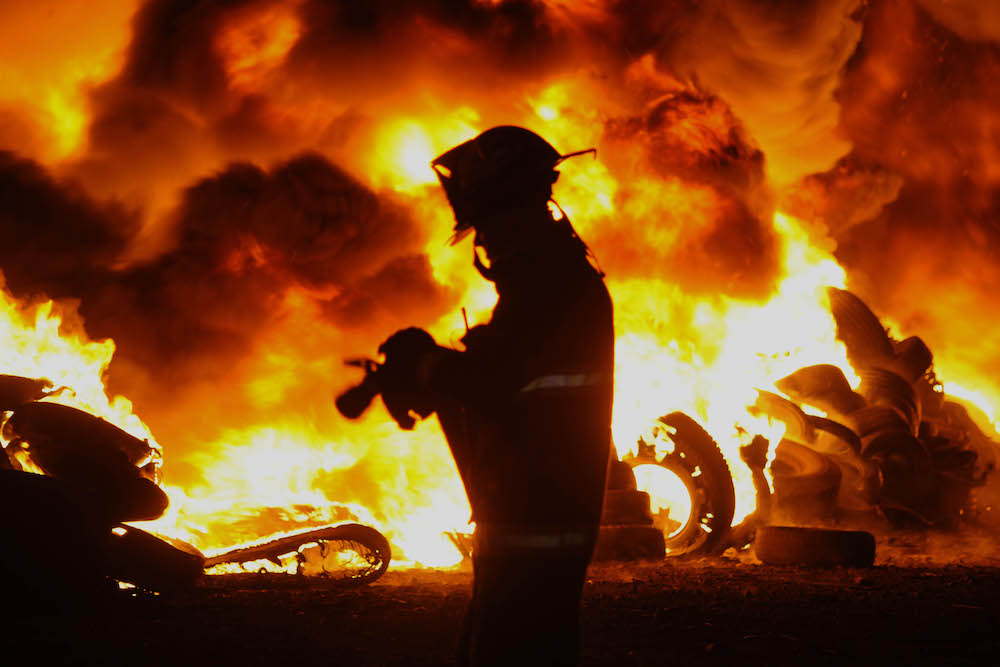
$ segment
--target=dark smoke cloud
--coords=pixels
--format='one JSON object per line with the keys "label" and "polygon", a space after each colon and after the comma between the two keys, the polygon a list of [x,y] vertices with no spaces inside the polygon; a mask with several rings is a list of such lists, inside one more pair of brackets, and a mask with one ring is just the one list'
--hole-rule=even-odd
{"label": "dark smoke cloud", "polygon": [[[995,43],[966,41],[940,24],[909,0],[885,0],[873,6],[867,17],[864,45],[848,68],[838,95],[844,105],[841,124],[860,158],[876,161],[904,175],[909,180],[937,188],[961,188],[968,184],[981,193],[1000,185],[1000,160],[996,132],[1000,102],[1000,90],[995,83],[1000,75],[1000,47]],[[971,203],[990,205],[989,200]]]}
{"label": "dark smoke cloud", "polygon": [[27,156],[33,156],[42,153],[47,145],[52,139],[32,116],[31,111],[19,105],[0,102],[0,149]]}
{"label": "dark smoke cloud", "polygon": [[46,294],[53,297],[80,296],[90,287],[106,278],[109,268],[125,246],[128,236],[137,227],[137,216],[115,204],[102,205],[96,203],[78,187],[68,186],[53,179],[46,170],[37,164],[8,152],[0,151],[0,250],[0,264],[10,288],[24,296],[38,297]]}
{"label": "dark smoke cloud", "polygon": [[346,328],[359,328],[389,331],[404,322],[430,322],[443,313],[442,304],[454,303],[458,299],[459,293],[435,282],[427,255],[409,255],[392,260],[375,273],[364,278],[344,291],[325,305],[324,312],[339,326]]}
{"label": "dark smoke cloud", "polygon": [[[765,298],[778,274],[777,240],[769,222],[773,209],[764,189],[764,157],[723,101],[690,88],[669,93],[651,102],[642,115],[612,119],[606,124],[599,151],[621,185],[616,197],[620,217],[611,224],[599,226],[595,242],[612,251],[601,256],[612,276],[659,276],[674,281],[693,294],[724,294],[748,298]],[[682,196],[672,200],[645,191],[650,178],[678,185],[680,189],[699,188],[708,199],[704,207],[688,210]],[[629,200],[634,197],[651,201],[653,206],[630,216]],[[662,243],[664,230],[672,239]]]}
{"label": "dark smoke cloud", "polygon": [[[172,224],[177,233],[174,249],[150,264],[127,272],[116,280],[116,293],[104,312],[85,304],[84,316],[99,335],[110,335],[120,311],[140,313],[147,328],[113,332],[125,355],[138,356],[142,366],[227,364],[244,354],[260,332],[268,330],[283,315],[282,301],[290,285],[324,294],[333,291],[341,294],[330,301],[331,324],[338,326],[372,326],[357,314],[334,307],[345,292],[358,301],[393,303],[399,284],[407,284],[408,295],[423,302],[424,315],[441,308],[448,295],[430,276],[425,257],[412,257],[423,237],[403,206],[376,194],[321,157],[309,154],[279,165],[268,172],[251,164],[235,164],[187,189]],[[409,313],[395,314],[391,309],[380,318],[385,326],[403,326]],[[396,281],[383,279],[387,273]]]}
{"label": "dark smoke cloud", "polygon": [[804,221],[823,224],[823,233],[836,238],[844,238],[852,227],[876,219],[885,206],[896,200],[904,183],[904,178],[897,172],[875,162],[865,162],[852,153],[838,161],[834,168],[826,172],[809,175],[794,187],[785,190],[780,205],[781,209]]}
{"label": "dark smoke cloud", "polygon": [[959,35],[964,39],[974,41],[1000,41],[1000,4],[978,0],[918,0],[918,4],[931,15],[938,23]]}
{"label": "dark smoke cloud", "polygon": [[[236,159],[271,161],[302,150],[308,145],[300,137],[284,135],[266,99],[232,89],[216,39],[230,16],[248,8],[272,4],[261,0],[151,0],[141,6],[132,21],[133,36],[119,75],[91,90],[90,103],[93,113],[87,135],[87,151],[65,170],[98,195],[124,197],[151,210],[146,223],[155,226],[176,192],[204,174]],[[162,234],[154,234],[151,248],[139,248],[134,252],[143,258],[154,254]]]}
{"label": "dark smoke cloud", "polygon": [[99,196],[122,196],[134,199],[137,204],[148,205],[162,192],[181,187],[206,161],[207,152],[198,117],[189,113],[159,92],[121,87],[102,91],[96,96],[98,109],[88,128],[88,153],[65,170]]}
{"label": "dark smoke cloud", "polygon": [[150,90],[170,91],[178,101],[208,105],[221,103],[227,87],[227,77],[220,57],[215,46],[215,37],[227,13],[255,4],[254,0],[153,0],[145,3],[133,19],[133,35],[124,66],[115,83],[119,86]]}
{"label": "dark smoke cloud", "polygon": [[[845,174],[840,169],[808,179],[803,192],[820,183],[827,186],[823,197],[847,224],[829,226],[839,244],[836,256],[848,270],[849,285],[870,302],[874,309],[898,322],[906,334],[921,334],[935,351],[968,376],[993,380],[1000,365],[1000,347],[995,336],[983,334],[1000,328],[1000,141],[996,132],[1000,124],[1000,47],[995,40],[995,12],[976,2],[983,11],[964,15],[960,10],[971,3],[924,0],[879,0],[867,9],[863,42],[846,69],[837,97],[842,104],[841,127],[854,146]],[[847,206],[857,194],[867,205]],[[984,19],[975,27],[972,18]]]}
{"label": "dark smoke cloud", "polygon": [[727,104],[717,97],[689,89],[669,93],[652,102],[641,116],[611,119],[606,125],[605,138],[609,145],[609,161],[614,164],[619,153],[626,152],[626,146],[614,146],[615,142],[636,142],[642,146],[647,165],[657,174],[665,178],[682,178],[686,181],[708,185],[748,199],[764,185],[764,155],[752,142],[741,123],[735,118]]}
{"label": "dark smoke cloud", "polygon": [[903,335],[916,334],[924,338],[934,352],[947,358],[952,368],[965,377],[993,379],[1000,368],[1000,338],[992,334],[1000,325],[1000,223],[1000,196],[996,201],[993,215],[977,216],[956,208],[951,197],[929,195],[921,186],[911,185],[903,189],[899,197],[871,222],[854,228],[840,238],[837,256],[848,269],[852,288],[867,299],[876,312],[889,316],[901,327]]}
{"label": "dark smoke cloud", "polygon": [[[681,79],[697,81],[751,122],[754,135],[765,134],[765,151],[786,171],[830,161],[845,150],[836,140],[818,161],[796,154],[804,135],[814,154],[837,111],[831,83],[850,48],[857,27],[846,11],[854,4],[846,0],[800,3],[733,3],[684,1],[592,4],[585,7],[519,0],[497,3],[437,0],[356,2],[307,1],[297,8],[301,32],[273,81],[294,81],[296,89],[340,106],[342,112],[329,120],[326,130],[311,136],[283,117],[276,101],[288,90],[275,83],[267,90],[247,94],[232,85],[216,43],[220,33],[241,14],[276,4],[264,0],[236,2],[191,2],[155,0],[144,5],[134,21],[134,38],[120,75],[93,93],[96,115],[90,129],[91,150],[75,173],[97,191],[128,195],[143,188],[161,192],[179,189],[219,157],[268,161],[312,143],[350,168],[364,167],[380,115],[428,114],[428,105],[440,111],[468,103],[481,112],[484,126],[523,114],[524,94],[561,75],[590,68],[594,85],[612,99],[650,103],[650,90],[626,90],[624,71],[643,55],[652,54],[660,67]],[[752,171],[753,182],[731,183],[752,173],[734,173],[731,164],[745,159],[721,154],[717,159],[650,165],[658,173],[687,172],[684,179],[724,185],[723,200],[735,195],[741,201],[724,204],[747,248],[744,255],[733,241],[720,246],[720,253],[733,248],[741,270],[727,273],[723,284],[757,274],[745,291],[759,295],[772,271],[760,264],[771,257],[767,234],[746,221],[763,214],[767,193],[762,191],[763,169]],[[135,256],[154,256],[166,230],[160,229],[136,241]],[[775,107],[814,123],[792,128],[784,119],[772,124]],[[775,126],[795,139],[788,145],[766,134]],[[687,152],[673,150],[652,156],[657,163]]]}
{"label": "dark smoke cloud", "polygon": [[224,376],[249,350],[261,334],[273,328],[288,313],[284,301],[289,288],[303,289],[327,316],[331,331],[357,329],[366,335],[384,335],[414,320],[429,321],[444,312],[456,295],[434,281],[426,256],[418,254],[425,237],[401,203],[372,191],[320,156],[304,155],[266,170],[250,164],[234,164],[188,188],[172,217],[173,246],[153,262],[123,269],[114,268],[137,218],[114,205],[98,205],[76,188],[54,181],[38,165],[0,153],[0,228],[5,239],[0,262],[12,291],[81,300],[80,310],[91,338],[113,337],[118,347],[112,379],[116,368],[140,369],[159,376],[158,382],[183,384],[208,376]]}
{"label": "dark smoke cloud", "polygon": [[[495,5],[471,1],[422,0],[414,3],[309,0],[297,7],[300,35],[263,90],[245,90],[234,83],[218,38],[249,13],[282,6],[274,0],[152,0],[143,5],[133,20],[133,37],[120,74],[90,93],[94,116],[89,127],[87,152],[71,173],[95,192],[129,197],[162,210],[163,201],[143,201],[142,191],[175,191],[203,173],[234,159],[271,161],[316,146],[350,168],[354,151],[370,149],[372,141],[365,120],[390,108],[394,114],[427,113],[429,88],[437,95],[492,101],[498,114],[514,112],[523,101],[519,93],[526,83],[573,61],[570,40],[546,21],[543,3],[514,1]],[[280,101],[292,80],[300,96],[339,110],[320,133],[286,117]],[[508,89],[511,94],[497,97],[497,91]],[[351,132],[342,131],[347,118]]]}
{"label": "dark smoke cloud", "polygon": [[851,149],[837,132],[839,107],[833,95],[845,63],[857,48],[862,28],[855,14],[861,0],[707,0],[663,3],[657,12],[666,12],[668,17],[650,21],[640,14],[631,24],[643,32],[635,23],[664,27],[658,39],[648,38],[659,66],[684,81],[690,81],[725,100],[769,158],[769,178],[780,184],[792,182],[811,172],[825,170]]}
{"label": "dark smoke cloud", "polygon": [[414,95],[431,88],[436,94],[460,91],[469,98],[494,97],[500,104],[513,102],[495,94],[512,83],[522,88],[528,79],[538,79],[573,61],[572,41],[547,19],[543,2],[519,0],[495,4],[465,0],[419,0],[403,3],[387,0],[364,2],[311,0],[301,9],[305,31],[288,57],[288,69],[320,89],[334,92],[353,100],[382,100]]}

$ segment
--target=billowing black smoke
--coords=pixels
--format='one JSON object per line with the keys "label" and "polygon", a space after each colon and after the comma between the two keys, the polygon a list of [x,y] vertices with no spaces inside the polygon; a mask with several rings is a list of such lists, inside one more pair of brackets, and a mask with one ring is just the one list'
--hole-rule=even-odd
{"label": "billowing black smoke", "polygon": [[[778,275],[777,238],[770,222],[774,210],[765,188],[764,157],[722,100],[687,88],[674,91],[652,100],[640,115],[610,119],[606,124],[600,150],[603,158],[619,179],[615,217],[596,227],[595,243],[607,249],[600,256],[613,276],[625,277],[655,277],[676,283],[691,294],[720,294],[748,298],[766,299]],[[650,178],[675,185],[681,196],[648,192]],[[698,189],[707,200],[704,207],[690,210],[686,200],[690,189]],[[650,203],[634,212],[628,201],[633,198]],[[656,230],[674,230],[667,243]]]}
{"label": "billowing black smoke", "polygon": [[90,337],[115,339],[117,350],[111,373],[112,385],[130,383],[118,373],[139,368],[155,379],[156,391],[222,377],[251,349],[257,339],[288,315],[286,300],[290,289],[305,294],[323,316],[316,326],[330,326],[348,336],[379,338],[414,321],[431,321],[453,305],[456,294],[434,280],[427,257],[420,252],[425,236],[404,205],[389,195],[377,194],[322,157],[306,154],[266,170],[250,164],[236,164],[187,188],[170,220],[174,235],[168,249],[151,262],[121,267],[119,261],[126,246],[126,231],[136,228],[136,216],[115,205],[98,204],[74,186],[53,180],[38,165],[5,154],[0,162],[0,192],[6,205],[0,213],[0,232],[6,240],[0,258],[9,287],[17,295],[77,300]]}

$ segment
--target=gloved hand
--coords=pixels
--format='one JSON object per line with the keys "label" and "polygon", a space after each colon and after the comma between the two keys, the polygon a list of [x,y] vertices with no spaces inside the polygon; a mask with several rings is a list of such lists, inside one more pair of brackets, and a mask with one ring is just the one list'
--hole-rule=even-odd
{"label": "gloved hand", "polygon": [[395,388],[419,389],[422,383],[420,370],[427,357],[436,351],[438,346],[432,336],[423,329],[411,327],[395,332],[379,346],[378,351],[386,357],[382,370],[383,377]]}
{"label": "gloved hand", "polygon": [[379,372],[379,384],[384,404],[392,416],[402,428],[409,430],[413,428],[415,421],[409,412],[415,412],[423,418],[434,412],[426,387],[428,364],[439,348],[431,335],[423,329],[412,327],[395,332],[379,346],[378,351],[385,356],[385,361]]}

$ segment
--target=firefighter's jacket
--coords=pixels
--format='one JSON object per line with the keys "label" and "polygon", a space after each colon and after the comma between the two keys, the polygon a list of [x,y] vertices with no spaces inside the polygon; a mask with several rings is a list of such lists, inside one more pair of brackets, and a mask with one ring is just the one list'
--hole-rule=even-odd
{"label": "firefighter's jacket", "polygon": [[446,401],[437,411],[466,488],[478,529],[487,526],[518,535],[583,535],[591,547],[600,519],[611,440],[614,350],[612,303],[600,273],[591,265],[579,240],[558,236],[521,255],[494,278],[499,298],[489,323],[473,328],[465,338],[465,352],[450,351],[437,366],[431,382]]}

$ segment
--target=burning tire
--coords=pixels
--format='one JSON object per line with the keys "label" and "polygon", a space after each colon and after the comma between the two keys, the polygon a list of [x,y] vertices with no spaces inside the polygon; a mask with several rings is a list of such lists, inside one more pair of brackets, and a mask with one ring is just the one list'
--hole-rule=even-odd
{"label": "burning tire", "polygon": [[95,512],[102,512],[110,523],[150,520],[161,517],[169,504],[168,496],[155,482],[156,468],[160,455],[157,447],[132,435],[104,419],[72,407],[55,403],[29,402],[17,407],[3,425],[3,435],[9,441],[8,450],[22,454],[47,475],[65,482],[82,501],[91,506]]}
{"label": "burning tire", "polygon": [[202,576],[206,558],[194,547],[178,540],[161,538],[131,526],[121,525],[112,530],[106,547],[105,560],[108,575],[119,581],[128,583],[140,588],[161,592],[177,591],[192,587]]}
{"label": "burning tire", "polygon": [[841,471],[831,458],[799,443],[783,439],[775,449],[775,457],[771,465],[773,487],[774,511],[780,518],[796,523],[804,523],[816,518],[831,518],[835,515],[841,479]]}
{"label": "burning tire", "polygon": [[757,529],[753,547],[757,558],[766,564],[826,566],[869,567],[873,564],[875,556],[875,540],[872,534],[864,531],[837,530],[786,526],[765,526]]}
{"label": "burning tire", "polygon": [[365,584],[374,582],[384,574],[391,560],[391,548],[386,538],[377,530],[368,526],[350,523],[319,528],[281,537],[259,544],[237,549],[210,558],[206,561],[205,568],[228,563],[235,564],[248,563],[265,559],[279,564],[281,557],[293,554],[298,565],[297,572],[336,578],[352,583]]}
{"label": "burning tire", "polygon": [[838,339],[844,342],[849,362],[856,368],[862,368],[881,363],[892,358],[894,353],[891,340],[878,318],[860,298],[850,292],[832,287],[827,287],[831,313],[835,320]]}
{"label": "burning tire", "polygon": [[[659,418],[652,428],[649,442],[641,438],[638,454],[624,459],[633,466],[652,464],[662,466],[678,477],[688,492],[691,502],[690,510],[681,527],[664,536],[667,556],[715,553],[722,550],[726,544],[725,539],[731,526],[735,509],[735,494],[731,474],[724,457],[716,442],[697,422],[681,412],[674,412]],[[661,457],[656,451],[655,441],[666,445],[667,453]]]}

